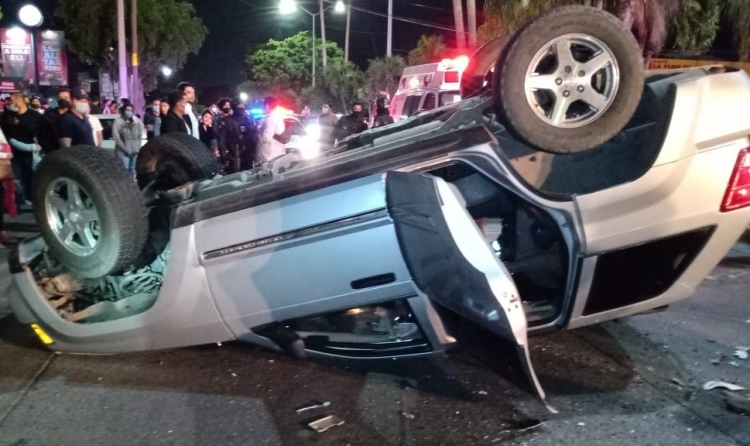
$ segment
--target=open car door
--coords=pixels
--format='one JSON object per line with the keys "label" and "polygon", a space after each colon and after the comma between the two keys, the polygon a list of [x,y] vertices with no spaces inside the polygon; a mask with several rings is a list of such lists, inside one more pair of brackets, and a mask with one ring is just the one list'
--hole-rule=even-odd
{"label": "open car door", "polygon": [[511,275],[494,254],[466,209],[460,191],[440,178],[418,173],[388,172],[386,179],[387,210],[393,220],[399,244],[407,266],[416,286],[432,300],[458,315],[477,324],[512,343],[531,388],[544,401],[545,395],[531,364],[527,339],[527,322],[522,303]]}

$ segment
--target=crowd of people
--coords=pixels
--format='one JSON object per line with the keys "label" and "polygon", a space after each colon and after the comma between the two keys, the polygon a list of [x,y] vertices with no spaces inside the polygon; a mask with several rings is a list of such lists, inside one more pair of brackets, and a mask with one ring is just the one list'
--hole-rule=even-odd
{"label": "crowd of people", "polygon": [[[3,214],[15,215],[20,208],[32,206],[32,187],[35,168],[43,156],[60,149],[80,145],[103,146],[103,125],[96,115],[116,114],[111,127],[115,155],[129,172],[135,172],[137,155],[143,143],[143,134],[148,141],[162,134],[176,132],[190,135],[203,143],[208,151],[215,156],[225,174],[246,170],[285,154],[291,128],[288,124],[288,112],[276,97],[265,97],[264,102],[264,116],[258,123],[248,114],[244,102],[225,97],[196,114],[196,94],[194,85],[183,81],[168,97],[154,99],[146,106],[142,118],[128,99],[112,100],[106,99],[102,105],[97,97],[89,97],[87,90],[62,88],[45,105],[39,96],[28,97],[20,92],[13,93],[7,98],[0,98],[0,198],[0,244],[8,242],[3,227]],[[319,144],[331,147],[337,141],[366,130],[370,127],[362,103],[354,103],[350,114],[337,118],[329,104],[323,104],[320,114],[315,119],[306,105],[301,115],[302,121],[316,119],[321,131]],[[378,127],[392,123],[385,100],[379,100],[372,127]]]}

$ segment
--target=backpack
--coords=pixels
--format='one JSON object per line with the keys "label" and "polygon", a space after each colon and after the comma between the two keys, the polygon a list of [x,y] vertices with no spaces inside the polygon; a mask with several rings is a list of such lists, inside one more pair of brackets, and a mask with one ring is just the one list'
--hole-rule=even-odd
{"label": "backpack", "polygon": [[293,134],[293,129],[292,125],[285,124],[285,131],[281,134],[275,134],[273,138],[285,145],[290,141]]}

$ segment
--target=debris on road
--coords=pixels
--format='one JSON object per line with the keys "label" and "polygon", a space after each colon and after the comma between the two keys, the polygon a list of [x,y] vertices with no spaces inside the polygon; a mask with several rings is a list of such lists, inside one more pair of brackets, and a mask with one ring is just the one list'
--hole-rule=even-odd
{"label": "debris on road", "polygon": [[711,363],[715,365],[719,365],[721,362],[721,358],[714,358],[716,359],[711,359],[710,362]]}
{"label": "debris on road", "polygon": [[736,361],[731,361],[730,360],[729,365],[736,367],[738,367],[741,365]]}
{"label": "debris on road", "polygon": [[722,381],[707,381],[703,386],[703,390],[712,390],[718,388],[723,388],[731,391],[746,390],[744,387],[735,384],[729,383]]}
{"label": "debris on road", "polygon": [[414,419],[415,417],[415,415],[407,412],[402,412],[401,415],[405,418],[410,419]]}
{"label": "debris on road", "polygon": [[683,381],[679,378],[673,378],[672,377],[671,382],[681,387],[692,387],[692,385]]}
{"label": "debris on road", "polygon": [[748,351],[745,347],[741,347],[744,349],[740,349],[740,347],[738,347],[733,354],[733,356],[742,360],[748,359]]}
{"label": "debris on road", "polygon": [[297,409],[296,410],[297,413],[301,413],[305,411],[317,409],[327,407],[331,405],[330,401],[327,401],[323,402],[315,402],[311,403],[306,406],[301,407]]}
{"label": "debris on road", "polygon": [[750,398],[730,393],[731,392],[725,392],[726,402],[727,409],[732,412],[736,413],[750,416]]}
{"label": "debris on road", "polygon": [[576,424],[579,426],[585,426],[585,422],[580,422]]}
{"label": "debris on road", "polygon": [[488,395],[488,392],[483,390],[478,391],[476,393],[480,395]]}
{"label": "debris on road", "polygon": [[344,420],[341,419],[334,415],[330,415],[308,423],[308,426],[317,432],[322,433],[333,427],[339,426],[345,424]]}

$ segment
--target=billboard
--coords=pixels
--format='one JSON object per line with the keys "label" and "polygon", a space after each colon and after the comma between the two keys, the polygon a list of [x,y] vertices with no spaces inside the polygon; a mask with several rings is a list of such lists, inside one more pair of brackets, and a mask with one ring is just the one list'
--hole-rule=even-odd
{"label": "billboard", "polygon": [[21,28],[11,28],[7,29],[0,29],[0,50],[2,53],[3,73],[3,77],[33,83],[34,79],[34,66],[31,48],[31,34]]}
{"label": "billboard", "polygon": [[44,30],[40,30],[36,32],[36,52],[39,80],[39,84],[43,86],[63,86],[67,85],[67,61],[65,49],[65,41],[64,32],[60,31]]}

